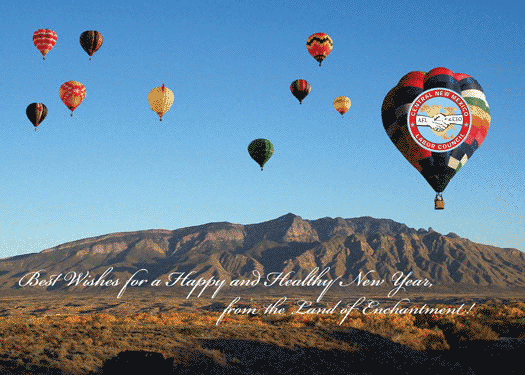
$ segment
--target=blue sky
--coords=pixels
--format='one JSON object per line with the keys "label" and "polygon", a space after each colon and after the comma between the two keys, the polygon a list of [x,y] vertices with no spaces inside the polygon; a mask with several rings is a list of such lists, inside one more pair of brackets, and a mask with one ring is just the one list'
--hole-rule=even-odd
{"label": "blue sky", "polygon": [[[477,242],[525,250],[524,149],[525,24],[522,6],[515,2],[443,1],[436,7],[432,1],[355,1],[249,1],[97,2],[36,1],[3,5],[0,39],[0,96],[0,257],[36,252],[66,242],[107,233],[157,228],[172,229],[220,221],[247,224],[264,221],[292,212],[306,219],[367,216],[392,219],[418,229],[431,227],[442,233],[454,232]],[[382,99],[404,74],[414,70],[428,71],[440,66],[471,75],[483,86],[491,111],[492,125],[482,146],[452,180],[444,193],[446,208],[442,212],[433,210],[434,191],[393,145],[383,129],[381,114]],[[149,91],[163,83],[174,92],[175,102],[161,123],[146,101]],[[59,85],[72,79],[84,83],[88,95],[72,116],[58,96]],[[315,32],[329,33],[335,46],[321,67],[306,51],[306,39]],[[263,172],[247,153],[247,146],[255,138],[268,138],[276,150]],[[57,32],[59,40],[44,60],[31,41],[34,30],[47,27]],[[104,37],[103,45],[90,61],[78,42],[84,30],[98,30]],[[24,111],[31,102],[43,102],[48,108],[48,116],[35,133]],[[312,91],[301,106],[289,91],[290,83],[300,77],[311,83]],[[342,120],[332,105],[335,96],[349,96],[353,105]]]}

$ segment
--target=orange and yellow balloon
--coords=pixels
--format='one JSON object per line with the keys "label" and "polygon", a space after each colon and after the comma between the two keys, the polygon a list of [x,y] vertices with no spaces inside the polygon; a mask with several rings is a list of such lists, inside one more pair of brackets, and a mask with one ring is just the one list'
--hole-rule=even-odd
{"label": "orange and yellow balloon", "polygon": [[172,91],[166,87],[165,87],[163,82],[162,87],[155,87],[148,95],[148,101],[150,105],[152,111],[156,112],[159,116],[162,122],[162,116],[169,110],[172,105],[174,101],[174,95]]}
{"label": "orange and yellow balloon", "polygon": [[351,106],[351,102],[349,98],[345,96],[340,96],[336,98],[335,99],[333,105],[336,110],[343,116],[348,110]]}
{"label": "orange and yellow balloon", "polygon": [[76,81],[68,81],[61,85],[59,90],[59,94],[61,99],[64,103],[71,111],[71,116],[73,116],[73,112],[82,102],[86,95],[86,90],[85,86],[81,83]]}

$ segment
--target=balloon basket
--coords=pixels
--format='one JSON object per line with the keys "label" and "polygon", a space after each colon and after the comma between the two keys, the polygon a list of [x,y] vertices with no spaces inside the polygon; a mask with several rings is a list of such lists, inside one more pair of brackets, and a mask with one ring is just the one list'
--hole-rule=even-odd
{"label": "balloon basket", "polygon": [[439,195],[441,194],[437,195],[434,201],[435,203],[435,210],[440,210],[444,209],[444,201],[441,195]]}

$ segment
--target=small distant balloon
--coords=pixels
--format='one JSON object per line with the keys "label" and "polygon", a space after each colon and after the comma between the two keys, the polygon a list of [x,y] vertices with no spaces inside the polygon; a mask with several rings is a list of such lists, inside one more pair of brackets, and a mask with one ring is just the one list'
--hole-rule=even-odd
{"label": "small distant balloon", "polygon": [[324,33],[315,33],[310,36],[307,41],[307,49],[310,54],[315,60],[319,62],[319,66],[321,66],[322,61],[329,55],[333,48],[333,42],[330,36]]}
{"label": "small distant balloon", "polygon": [[26,107],[26,114],[28,118],[34,126],[36,131],[38,126],[45,118],[47,114],[47,108],[44,104],[40,103],[32,103]]}
{"label": "small distant balloon", "polygon": [[148,101],[150,105],[151,110],[155,112],[159,115],[160,121],[162,121],[162,116],[169,110],[172,105],[174,101],[174,95],[172,91],[166,87],[165,87],[163,82],[162,87],[156,87],[149,92],[148,97]]}
{"label": "small distant balloon", "polygon": [[59,90],[59,94],[61,99],[64,103],[71,111],[71,117],[74,111],[81,103],[84,99],[86,95],[86,89],[82,83],[75,81],[68,81],[61,85]]}
{"label": "small distant balloon", "polygon": [[351,105],[351,102],[349,98],[345,96],[340,96],[336,98],[335,99],[333,105],[334,107],[342,116],[347,112]]}
{"label": "small distant balloon", "polygon": [[45,59],[45,55],[53,48],[56,43],[57,39],[57,34],[53,30],[47,29],[39,29],[34,32],[33,37],[33,42],[36,47],[42,54],[44,61]]}
{"label": "small distant balloon", "polygon": [[311,90],[311,86],[310,85],[307,81],[302,79],[298,79],[298,80],[293,81],[290,86],[290,89],[293,95],[299,100],[300,104],[302,104],[302,100],[309,94]]}
{"label": "small distant balloon", "polygon": [[249,154],[254,161],[258,163],[262,171],[265,163],[270,159],[274,152],[274,148],[272,143],[269,140],[260,138],[253,141],[249,144],[248,149]]}
{"label": "small distant balloon", "polygon": [[80,36],[80,43],[82,47],[89,56],[89,60],[91,60],[91,56],[97,51],[98,51],[101,46],[103,42],[103,38],[101,33],[95,30],[89,30],[83,32]]}

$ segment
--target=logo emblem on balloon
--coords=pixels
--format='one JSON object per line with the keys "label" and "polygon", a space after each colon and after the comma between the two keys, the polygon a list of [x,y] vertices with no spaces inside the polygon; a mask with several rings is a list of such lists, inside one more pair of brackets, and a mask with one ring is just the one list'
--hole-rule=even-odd
{"label": "logo emblem on balloon", "polygon": [[457,93],[451,90],[445,89],[431,89],[420,94],[413,102],[410,107],[408,115],[408,128],[411,135],[415,142],[421,147],[429,151],[444,152],[458,147],[467,137],[470,131],[471,114],[467,102]]}

